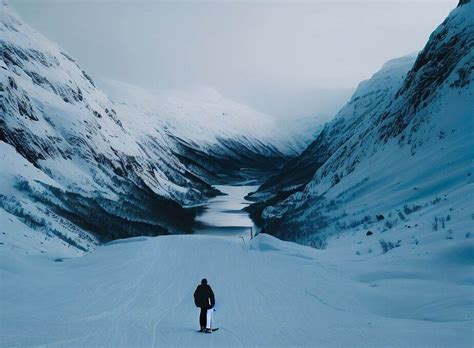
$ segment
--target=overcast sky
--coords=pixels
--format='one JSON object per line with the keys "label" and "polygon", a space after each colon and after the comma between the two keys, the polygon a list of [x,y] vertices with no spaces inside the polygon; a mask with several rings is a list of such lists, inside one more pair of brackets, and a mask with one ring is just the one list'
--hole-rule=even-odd
{"label": "overcast sky", "polygon": [[110,79],[122,81],[150,89],[165,88],[183,89],[197,85],[213,87],[224,95],[276,116],[301,116],[335,111],[339,107],[361,80],[369,78],[386,60],[420,50],[428,39],[429,35],[456,5],[457,1],[339,2],[240,2],[195,2],[31,0],[30,0],[12,0],[13,5],[24,19],[71,55],[98,81]]}

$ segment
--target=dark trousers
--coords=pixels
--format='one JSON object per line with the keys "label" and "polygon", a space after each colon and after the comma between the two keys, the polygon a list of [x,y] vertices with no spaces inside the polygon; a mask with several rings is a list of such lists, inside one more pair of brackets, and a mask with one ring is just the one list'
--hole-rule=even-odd
{"label": "dark trousers", "polygon": [[200,318],[199,316],[200,326],[202,328],[206,328],[207,320],[207,312],[208,308],[206,307],[200,307]]}

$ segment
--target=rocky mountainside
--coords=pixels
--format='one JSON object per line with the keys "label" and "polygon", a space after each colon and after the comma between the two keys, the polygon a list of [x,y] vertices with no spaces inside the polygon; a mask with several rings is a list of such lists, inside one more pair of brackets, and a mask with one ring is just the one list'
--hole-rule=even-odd
{"label": "rocky mountainside", "polygon": [[[395,223],[406,221],[406,215],[440,200],[449,196],[452,203],[468,204],[462,197],[468,189],[472,194],[473,132],[474,89],[473,84],[474,58],[474,6],[469,0],[461,3],[431,35],[426,45],[413,62],[413,57],[406,57],[389,62],[369,80],[362,83],[348,103],[301,156],[288,163],[282,172],[265,183],[251,197],[258,202],[249,209],[264,231],[283,238],[295,240],[321,247],[325,245],[326,237],[357,226],[385,230]],[[389,222],[387,216],[396,216]]]}

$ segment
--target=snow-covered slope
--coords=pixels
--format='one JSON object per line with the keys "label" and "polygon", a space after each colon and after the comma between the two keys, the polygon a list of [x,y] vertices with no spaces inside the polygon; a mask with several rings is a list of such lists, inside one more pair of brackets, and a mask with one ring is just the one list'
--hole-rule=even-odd
{"label": "snow-covered slope", "polygon": [[[267,235],[261,235],[252,240],[194,235],[190,236],[161,236],[154,238],[140,237],[112,242],[83,257],[70,259],[54,259],[45,255],[33,256],[21,255],[3,247],[0,274],[2,285],[0,328],[0,346],[5,347],[22,346],[87,347],[350,347],[472,347],[472,275],[473,255],[469,251],[474,243],[454,240],[433,244],[421,254],[416,250],[401,248],[361,261],[345,251],[322,251],[282,241]],[[210,335],[197,333],[199,311],[193,303],[193,292],[203,276],[207,277],[216,295],[216,309],[213,323],[220,330]]]}
{"label": "snow-covered slope", "polygon": [[31,198],[30,193],[33,189],[38,194],[44,190],[43,185],[47,185],[57,190],[64,189],[62,185],[34,166],[23,157],[17,154],[13,147],[0,141],[0,206],[4,209],[0,209],[1,232],[0,237],[1,245],[23,254],[34,254],[47,253],[62,256],[78,255],[94,247],[99,241],[91,234],[45,206],[38,203],[38,200]]}
{"label": "snow-covered slope", "polygon": [[[118,110],[110,99],[96,87],[91,78],[64,52],[22,21],[6,2],[2,1],[0,15],[0,108],[1,112],[0,127],[2,179],[1,206],[6,212],[28,219],[42,219],[44,214],[56,214],[72,222],[72,225],[93,231],[105,239],[141,234],[157,234],[185,228],[192,219],[192,214],[179,206],[198,202],[215,193],[209,185],[191,173],[174,153],[175,144],[162,129],[148,126],[146,114],[128,110]],[[27,161],[40,170],[29,175],[21,164]],[[48,222],[41,226],[47,234],[53,230]],[[17,172],[4,171],[12,162]],[[44,212],[35,216],[33,205]],[[13,146],[16,152],[8,147]]]}
{"label": "snow-covered slope", "polygon": [[[359,226],[360,233],[391,230],[398,224],[397,231],[412,229],[404,237],[414,237],[423,224],[425,228],[448,218],[467,222],[472,212],[472,202],[464,195],[474,195],[472,180],[474,153],[473,113],[474,109],[474,3],[466,2],[452,11],[445,21],[435,30],[411,67],[412,57],[407,57],[389,62],[371,79],[361,84],[350,101],[302,155],[291,163],[292,167],[263,185],[253,197],[262,201],[253,206],[253,212],[265,231],[281,237],[324,247],[326,237]],[[472,232],[472,222],[458,231],[448,228],[435,238],[462,238]],[[398,241],[398,234],[392,231],[391,237]]]}
{"label": "snow-covered slope", "polygon": [[113,81],[104,81],[105,87],[113,99],[127,105],[142,109],[148,113],[154,113],[158,116],[154,118],[171,134],[206,150],[214,147],[223,139],[232,139],[241,140],[244,146],[253,147],[256,152],[260,151],[264,154],[265,148],[260,149],[259,145],[251,142],[260,140],[261,144],[268,144],[276,151],[291,155],[296,151],[289,144],[280,142],[283,136],[274,119],[268,115],[256,111],[244,105],[225,98],[212,88],[195,88],[187,90],[160,90],[153,92],[121,82]]}
{"label": "snow-covered slope", "polygon": [[176,153],[187,167],[197,175],[214,182],[242,181],[245,177],[245,172],[240,168],[246,168],[272,171],[302,151],[310,138],[310,131],[318,132],[318,124],[307,122],[305,131],[295,126],[291,127],[280,123],[270,116],[254,110],[246,106],[223,97],[214,89],[201,87],[187,90],[166,90],[150,91],[118,81],[104,81],[103,85],[116,102],[121,101],[116,106],[117,110],[125,109],[129,113],[134,111],[148,115],[147,126],[163,129],[176,143]]}
{"label": "snow-covered slope", "polygon": [[414,61],[416,56],[410,55],[387,62],[371,79],[361,82],[348,103],[341,109],[332,122],[328,123],[316,136],[314,141],[304,150],[300,156],[288,162],[281,171],[267,181],[260,187],[259,191],[251,196],[254,199],[261,199],[278,198],[287,195],[295,190],[300,189],[310,181],[316,171],[328,158],[332,153],[354,134],[366,131],[371,125],[368,120],[393,98]]}
{"label": "snow-covered slope", "polygon": [[326,123],[330,122],[333,119],[334,115],[324,114],[315,114],[317,115],[286,118],[278,120],[278,127],[283,130],[290,140],[292,145],[298,150],[298,155],[301,155],[320,133],[323,129]]}

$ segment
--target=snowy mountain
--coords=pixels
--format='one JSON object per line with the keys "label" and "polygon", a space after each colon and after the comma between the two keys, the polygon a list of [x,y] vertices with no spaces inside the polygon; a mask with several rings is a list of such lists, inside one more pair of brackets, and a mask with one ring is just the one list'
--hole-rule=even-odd
{"label": "snowy mountain", "polygon": [[[0,16],[1,48],[0,73],[0,156],[2,163],[0,201],[2,220],[15,225],[17,216],[29,226],[27,235],[35,235],[32,230],[42,230],[47,236],[47,240],[59,239],[64,246],[72,245],[85,251],[98,241],[143,234],[150,235],[188,231],[193,221],[194,212],[181,207],[202,202],[218,193],[210,186],[225,179],[242,180],[252,176],[252,170],[274,170],[299,151],[283,133],[279,133],[273,120],[244,106],[225,99],[212,90],[186,95],[168,92],[157,96],[127,88],[126,102],[116,103],[98,88],[92,79],[69,55],[22,21],[6,1],[2,1]],[[251,119],[258,118],[260,126],[257,130]],[[250,168],[248,175],[240,168]]]}
{"label": "snowy mountain", "polygon": [[[473,183],[474,155],[474,2],[463,1],[434,32],[420,54],[390,61],[370,79],[361,83],[348,104],[320,131],[312,119],[301,119],[299,124],[276,124],[264,114],[258,128],[249,120],[258,114],[209,90],[152,94],[126,86],[126,99],[113,103],[63,51],[26,25],[4,4],[0,11],[0,346],[121,347],[473,347],[474,279]],[[229,234],[243,214],[238,210],[249,186],[233,187],[226,199],[216,196],[212,203],[219,222],[211,234],[139,236],[183,232],[193,215],[181,206],[197,203],[216,193],[207,182],[244,179],[253,175],[235,172],[247,163],[263,174],[259,157],[274,160],[266,165],[276,168],[307,140],[294,141],[295,134],[313,134],[318,138],[303,152],[250,196],[257,201],[250,209],[265,232],[313,246],[304,246],[265,234],[250,235],[247,228]],[[198,333],[199,308],[194,307],[193,291],[204,276],[215,292],[216,304],[212,326],[220,331],[210,334]]]}
{"label": "snowy mountain", "polygon": [[[188,230],[195,213],[180,207],[202,202],[217,193],[210,184],[253,180],[256,172],[273,172],[301,152],[309,138],[310,130],[318,131],[319,124],[314,122],[304,128],[282,126],[271,117],[220,96],[215,90],[207,88],[191,91],[161,91],[154,93],[118,82],[108,82],[106,86],[113,99],[101,91],[91,79],[68,54],[23,22],[4,0],[1,15],[2,48],[0,98],[2,113],[0,136],[3,162],[16,170],[2,172],[1,203],[5,213],[40,222],[35,228],[51,231],[66,243],[73,238],[81,249],[85,248],[76,231],[87,237],[86,245],[90,246],[88,230],[105,239],[143,234],[167,233]],[[36,167],[25,180],[23,165]],[[53,228],[50,215],[65,222]],[[111,226],[105,227],[99,221],[107,221]]]}
{"label": "snowy mountain", "polygon": [[[198,176],[205,178],[210,182],[228,183],[230,181],[243,181],[247,178],[253,178],[252,170],[274,171],[283,165],[287,160],[296,156],[303,150],[311,135],[307,129],[317,131],[320,122],[316,121],[304,130],[300,128],[283,125],[272,117],[254,110],[244,105],[225,98],[214,89],[201,87],[187,90],[166,90],[150,91],[121,82],[105,80],[104,85],[115,101],[120,101],[116,107],[125,109],[129,113],[136,111],[148,115],[147,122],[154,122],[154,127],[165,130],[167,135],[173,139],[176,145],[175,152],[188,169]],[[243,168],[251,169],[248,173]]]}
{"label": "snowy mountain", "polygon": [[[131,235],[164,233],[178,229],[185,229],[193,215],[179,206],[203,200],[214,193],[210,185],[190,173],[172,151],[173,143],[162,129],[141,127],[146,123],[145,114],[118,112],[113,102],[97,88],[92,80],[73,59],[29,26],[24,23],[4,1],[0,14],[1,48],[0,102],[2,113],[0,133],[3,167],[13,160],[17,172],[2,171],[1,206],[6,212],[30,220],[49,233],[53,231],[64,240],[70,229],[82,228],[93,231],[104,240]],[[65,218],[65,225],[57,231],[49,223],[51,213]],[[22,166],[25,159],[43,173],[35,171],[26,179]],[[16,153],[8,147],[15,147]]]}
{"label": "snowy mountain", "polygon": [[343,144],[346,139],[358,132],[362,132],[371,127],[371,123],[367,121],[367,115],[378,112],[379,108],[393,98],[407,73],[413,64],[415,57],[411,55],[387,62],[371,79],[361,82],[354,94],[346,105],[341,109],[332,122],[327,124],[310,145],[304,150],[300,156],[288,162],[279,173],[266,182],[260,187],[259,191],[251,196],[254,199],[271,198],[287,195],[296,190],[301,190],[311,179],[315,172],[334,151]]}
{"label": "snowy mountain", "polygon": [[308,146],[314,141],[324,128],[325,124],[331,121],[334,115],[324,114],[318,114],[311,116],[306,116],[282,119],[278,121],[278,127],[283,130],[285,130],[285,134],[290,137],[290,142],[297,150],[300,156]]}
{"label": "snowy mountain", "polygon": [[[443,231],[439,238],[463,238],[469,236],[466,223],[470,218],[469,200],[465,196],[473,194],[472,176],[474,131],[473,127],[474,93],[473,73],[474,69],[474,3],[462,2],[432,34],[424,48],[414,60],[411,56],[390,61],[368,81],[362,82],[348,103],[301,156],[288,163],[280,174],[267,181],[251,197],[258,202],[249,208],[264,231],[285,238],[321,247],[325,246],[329,235],[340,236],[342,231],[358,229],[360,234],[372,234],[394,229],[387,237],[397,238],[394,243],[412,243],[415,238],[434,229]],[[464,228],[454,230],[444,221],[453,219]]]}

